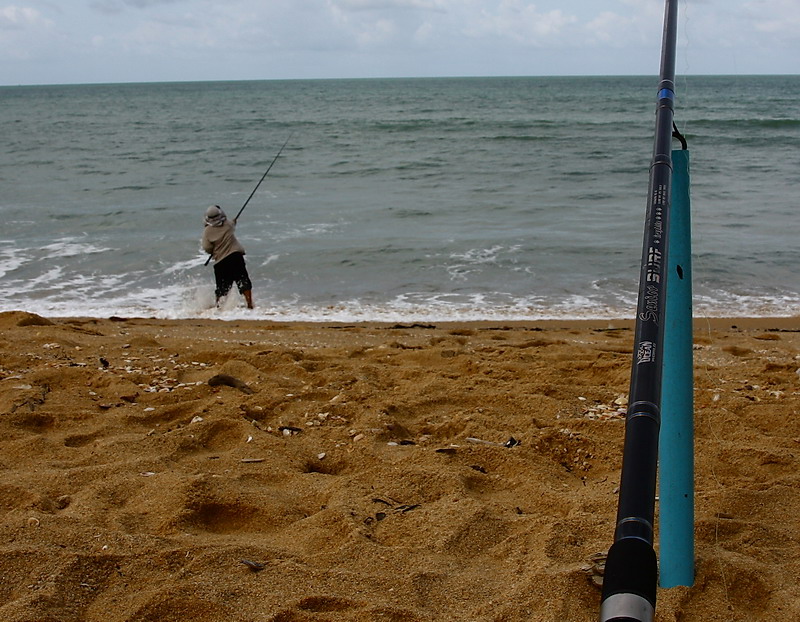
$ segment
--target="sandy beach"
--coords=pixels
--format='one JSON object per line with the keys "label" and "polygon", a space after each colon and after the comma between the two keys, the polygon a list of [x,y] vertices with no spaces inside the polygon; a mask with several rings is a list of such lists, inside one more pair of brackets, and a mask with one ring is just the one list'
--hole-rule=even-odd
{"label": "sandy beach", "polygon": [[[603,559],[613,537],[633,335],[631,321],[572,321],[448,324],[299,324],[256,321],[48,318],[21,312],[0,313],[0,575],[0,619],[9,622],[259,622],[354,621],[585,622],[597,620]],[[800,318],[743,319],[695,320],[696,535],[697,577],[695,587],[660,590],[656,619],[662,622],[800,620],[800,416]]]}

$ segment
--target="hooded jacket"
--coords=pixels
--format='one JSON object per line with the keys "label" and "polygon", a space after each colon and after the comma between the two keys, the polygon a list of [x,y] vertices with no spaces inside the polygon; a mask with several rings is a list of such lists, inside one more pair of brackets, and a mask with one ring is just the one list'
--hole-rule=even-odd
{"label": "hooded jacket", "polygon": [[211,255],[216,264],[235,252],[245,254],[244,247],[240,244],[235,236],[235,224],[227,219],[223,211],[217,206],[210,206],[206,212],[205,223],[202,239],[202,249]]}

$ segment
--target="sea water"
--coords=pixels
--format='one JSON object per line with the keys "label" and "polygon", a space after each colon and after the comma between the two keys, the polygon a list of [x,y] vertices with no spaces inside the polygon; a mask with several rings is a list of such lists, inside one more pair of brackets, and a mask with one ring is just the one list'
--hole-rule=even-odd
{"label": "sea water", "polygon": [[[635,311],[653,135],[657,79],[653,77],[387,79],[33,86],[0,87],[0,280],[0,310],[25,310],[49,316],[203,317],[341,321],[409,321],[632,317]],[[785,315],[800,313],[797,192],[800,182],[800,76],[696,77],[677,80],[676,122],[691,150],[694,308],[696,316]],[[241,216],[236,233],[244,246],[257,308],[249,312],[237,294],[215,309],[213,271],[199,245],[206,206],[218,203],[233,218],[287,138],[289,142]]]}

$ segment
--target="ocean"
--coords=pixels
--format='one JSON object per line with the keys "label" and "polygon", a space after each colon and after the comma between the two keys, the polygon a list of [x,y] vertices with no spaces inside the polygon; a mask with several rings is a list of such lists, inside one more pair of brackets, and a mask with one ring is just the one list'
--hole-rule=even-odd
{"label": "ocean", "polygon": [[[388,322],[634,317],[653,135],[657,76],[319,80],[0,87],[0,219],[0,311],[23,310],[47,316],[197,318]],[[677,78],[676,123],[688,140],[691,153],[694,311],[697,316],[778,316],[800,314],[797,190],[800,185],[800,76],[690,76]],[[256,308],[248,311],[237,294],[215,309],[213,271],[199,245],[206,206],[219,203],[231,217],[239,210],[286,139],[288,144],[240,218],[236,233],[246,249]]]}

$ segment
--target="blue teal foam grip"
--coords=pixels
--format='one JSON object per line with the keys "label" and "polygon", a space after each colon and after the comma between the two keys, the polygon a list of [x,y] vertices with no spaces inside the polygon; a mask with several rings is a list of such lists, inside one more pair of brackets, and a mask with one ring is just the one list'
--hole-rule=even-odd
{"label": "blue teal foam grip", "polygon": [[675,150],[672,154],[673,166],[667,289],[663,359],[661,407],[661,427],[659,441],[659,509],[658,520],[660,573],[659,582],[661,587],[690,586],[694,584],[694,480],[692,294],[689,151]]}

